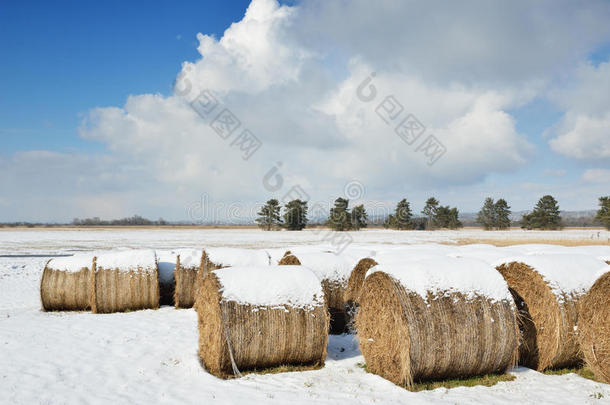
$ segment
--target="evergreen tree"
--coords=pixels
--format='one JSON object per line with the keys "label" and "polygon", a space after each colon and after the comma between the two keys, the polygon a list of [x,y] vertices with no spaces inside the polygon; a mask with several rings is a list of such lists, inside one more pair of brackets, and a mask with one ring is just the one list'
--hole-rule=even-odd
{"label": "evergreen tree", "polygon": [[559,207],[555,198],[550,195],[545,195],[540,199],[531,213],[523,216],[522,221],[522,228],[531,229],[536,229],[553,230],[562,228],[562,219],[560,215]]}
{"label": "evergreen tree", "polygon": [[435,214],[433,220],[436,225],[441,228],[457,229],[463,226],[459,218],[459,211],[455,208],[451,208],[448,206],[440,206],[435,210]]}
{"label": "evergreen tree", "polygon": [[393,216],[395,215],[390,214],[386,219],[383,224],[384,228],[388,229],[389,228],[395,229],[396,227],[396,218]]}
{"label": "evergreen tree", "polygon": [[268,231],[272,229],[276,229],[280,227],[282,222],[280,215],[280,205],[278,199],[270,199],[261,209],[258,213],[258,217],[256,221],[259,227],[263,229]]}
{"label": "evergreen tree", "polygon": [[307,216],[307,209],[308,211],[307,201],[303,201],[298,199],[289,202],[284,206],[285,211],[283,216],[284,220],[284,227],[289,230],[297,230],[299,231],[305,228],[308,221]]}
{"label": "evergreen tree", "polygon": [[397,204],[394,215],[395,221],[393,228],[400,230],[409,229],[413,229],[412,216],[412,212],[410,207],[410,203],[405,199],[403,199]]}
{"label": "evergreen tree", "polygon": [[351,216],[348,209],[349,200],[340,197],[335,200],[334,207],[330,209],[330,214],[328,222],[328,226],[332,229],[336,231],[345,231],[351,229]]}
{"label": "evergreen tree", "polygon": [[367,223],[366,222],[368,218],[366,211],[362,204],[353,208],[351,214],[351,229],[356,230],[367,227]]}
{"label": "evergreen tree", "polygon": [[483,226],[485,230],[489,230],[493,229],[496,225],[496,215],[494,201],[492,198],[489,197],[485,199],[484,204],[482,208],[479,212],[477,216],[477,221]]}
{"label": "evergreen tree", "polygon": [[599,197],[599,204],[600,208],[597,212],[595,219],[600,222],[610,231],[610,196]]}
{"label": "evergreen tree", "polygon": [[511,225],[510,217],[511,213],[510,207],[504,199],[498,199],[494,206],[495,222],[494,226],[499,229],[509,229]]}
{"label": "evergreen tree", "polygon": [[427,218],[427,222],[426,229],[432,229],[434,225],[434,218],[436,215],[436,211],[439,204],[439,201],[433,197],[430,197],[426,202],[426,204],[422,212]]}
{"label": "evergreen tree", "polygon": [[459,220],[459,213],[458,209],[455,207],[449,210],[448,216],[447,227],[450,229],[455,229],[462,228],[463,224]]}

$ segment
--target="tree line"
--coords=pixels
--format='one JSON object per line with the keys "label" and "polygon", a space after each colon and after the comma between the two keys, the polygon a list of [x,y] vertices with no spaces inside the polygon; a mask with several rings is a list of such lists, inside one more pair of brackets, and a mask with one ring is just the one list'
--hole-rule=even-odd
{"label": "tree line", "polygon": [[[405,197],[398,202],[393,213],[384,220],[383,225],[385,229],[408,230],[457,229],[464,227],[459,218],[459,211],[456,207],[444,206],[434,197],[429,197],[426,202],[420,217],[414,217],[409,201]],[[277,230],[281,229],[296,230],[303,230],[308,224],[307,214],[308,208],[307,201],[293,200],[289,202],[282,207],[277,199],[270,199],[261,209],[257,215],[256,221],[261,228],[267,230]],[[522,216],[520,226],[524,229],[558,230],[563,228],[564,224],[557,200],[552,195],[545,195],[537,202],[532,211]],[[325,225],[336,231],[359,230],[368,226],[368,216],[365,208],[362,204],[349,209],[349,200],[342,198],[336,198]],[[496,201],[489,197],[484,200],[483,205],[477,215],[477,222],[486,230],[500,230],[509,229],[512,224],[511,217],[512,213],[511,208],[505,199],[501,198]],[[610,230],[610,196],[598,198],[600,207],[594,219]]]}
{"label": "tree line", "polygon": [[133,215],[135,216],[120,219],[112,220],[103,220],[98,217],[88,218],[82,219],[76,218],[72,221],[72,225],[77,226],[163,226],[168,225],[168,222],[161,218],[157,221],[153,221],[142,217],[138,215]]}

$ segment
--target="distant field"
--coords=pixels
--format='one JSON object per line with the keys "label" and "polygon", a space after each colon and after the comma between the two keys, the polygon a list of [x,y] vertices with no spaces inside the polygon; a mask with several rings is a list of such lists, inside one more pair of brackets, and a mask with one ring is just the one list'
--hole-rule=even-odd
{"label": "distant field", "polygon": [[299,232],[281,231],[266,232],[255,228],[236,227],[231,228],[189,227],[117,227],[95,228],[67,227],[63,228],[0,228],[0,255],[15,254],[69,254],[77,251],[114,248],[118,247],[166,249],[185,247],[215,246],[272,248],[299,245],[310,245],[340,243],[332,238],[337,237],[345,238],[342,243],[349,241],[356,246],[387,244],[393,245],[427,243],[458,244],[485,243],[500,246],[531,243],[539,243],[572,246],[583,245],[610,245],[610,232],[600,228],[571,228],[560,231],[527,231],[515,228],[507,231],[486,231],[476,228],[467,228],[455,231],[444,230],[432,231],[401,231],[374,229],[336,234],[327,229],[308,229]]}

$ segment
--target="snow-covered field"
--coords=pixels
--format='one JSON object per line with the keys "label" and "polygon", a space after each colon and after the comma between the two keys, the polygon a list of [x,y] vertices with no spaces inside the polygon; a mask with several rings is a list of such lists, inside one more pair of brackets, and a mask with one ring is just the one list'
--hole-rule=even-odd
{"label": "snow-covered field", "polygon": [[[122,247],[165,249],[208,246],[232,246],[268,248],[323,244],[324,232],[263,232],[255,230],[122,230],[50,230],[0,231],[0,255],[13,257],[0,257],[0,403],[14,404],[151,403],[220,403],[224,404],[277,403],[308,404],[314,403],[495,404],[593,404],[610,403],[610,386],[584,379],[576,375],[548,376],[523,368],[512,370],[517,380],[490,387],[458,388],[411,393],[375,375],[366,373],[358,364],[365,362],[352,335],[331,336],[326,365],[322,370],[268,375],[248,375],[241,379],[226,381],[216,379],[203,370],[197,358],[197,328],[195,311],[166,308],[119,314],[97,315],[86,313],[44,313],[40,311],[39,279],[47,257],[14,257],[31,255],[70,254],[75,252]],[[485,232],[474,230],[427,232],[380,231],[353,232],[354,246],[373,249],[372,245],[453,242],[463,239],[533,240],[604,241],[610,238],[608,231],[572,230],[560,232]]]}

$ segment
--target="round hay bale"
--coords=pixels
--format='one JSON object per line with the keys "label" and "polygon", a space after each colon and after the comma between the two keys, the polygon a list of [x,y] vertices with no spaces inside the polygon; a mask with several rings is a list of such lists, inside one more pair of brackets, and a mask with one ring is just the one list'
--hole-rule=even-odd
{"label": "round hay bale", "polygon": [[199,356],[205,368],[213,375],[224,378],[240,375],[240,371],[262,369],[285,365],[292,365],[318,367],[324,364],[328,339],[328,315],[319,281],[309,270],[299,266],[268,266],[264,267],[236,267],[212,271],[204,278],[196,297],[199,329]]}
{"label": "round hay bale", "polygon": [[180,250],[178,255],[174,272],[175,285],[174,296],[174,301],[176,308],[189,308],[193,307],[195,299],[195,290],[197,282],[197,275],[201,264],[202,254],[202,250]]}
{"label": "round hay bale", "polygon": [[41,304],[44,311],[82,311],[90,309],[91,284],[90,283],[91,271],[94,267],[95,258],[92,255],[80,254],[75,256],[60,258],[55,258],[48,261],[44,268],[41,280],[40,287]]}
{"label": "round hay bale", "polygon": [[606,383],[610,384],[610,270],[601,275],[583,298],[579,301],[578,338],[585,362],[593,372],[597,378]]}
{"label": "round hay bale", "polygon": [[280,260],[279,265],[302,265],[313,271],[320,281],[324,292],[324,296],[330,313],[330,334],[341,334],[345,332],[348,324],[348,318],[345,307],[344,297],[347,286],[347,282],[352,268],[354,260],[346,257],[329,252],[304,251],[293,254],[289,252]]}
{"label": "round hay bale", "polygon": [[576,335],[578,316],[577,302],[593,283],[593,276],[604,264],[601,260],[585,255],[557,254],[537,254],[505,259],[503,263],[497,263],[497,269],[506,281],[519,311],[519,325],[522,335],[522,340],[519,350],[519,364],[541,371],[550,368],[572,367],[583,363]]}
{"label": "round hay bale", "polygon": [[93,313],[107,313],[146,309],[159,309],[159,289],[158,270],[155,252],[148,250],[129,250],[102,254],[97,257],[95,270],[92,274],[92,293],[91,308]]}
{"label": "round hay bale", "polygon": [[368,370],[410,390],[416,381],[452,378],[462,378],[490,373],[502,373],[516,363],[519,334],[514,305],[505,282],[490,266],[481,261],[470,259],[441,258],[424,260],[400,265],[376,266],[366,278],[359,299],[360,307],[356,317],[359,342]]}

